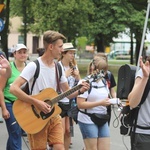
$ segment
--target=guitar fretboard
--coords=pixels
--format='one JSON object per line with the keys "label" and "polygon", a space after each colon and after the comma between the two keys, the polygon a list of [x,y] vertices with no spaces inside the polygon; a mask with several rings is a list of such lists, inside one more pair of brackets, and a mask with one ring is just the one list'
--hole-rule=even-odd
{"label": "guitar fretboard", "polygon": [[[82,87],[82,85],[80,84],[67,91],[61,94],[54,98],[50,101],[49,100],[48,104],[53,105],[59,101],[60,100],[70,95]],[[100,73],[95,72],[97,73],[87,76],[88,80],[87,78],[86,82],[91,83],[93,81],[95,81],[103,77],[103,73],[99,72]]]}
{"label": "guitar fretboard", "polygon": [[51,103],[54,104],[58,102],[60,100],[70,95],[82,87],[82,85],[78,85],[69,90],[59,95],[55,98],[51,100]]}

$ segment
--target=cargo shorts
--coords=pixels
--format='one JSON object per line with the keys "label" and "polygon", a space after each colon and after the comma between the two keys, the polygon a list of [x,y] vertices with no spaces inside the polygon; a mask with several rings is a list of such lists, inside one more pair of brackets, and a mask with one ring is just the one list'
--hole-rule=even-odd
{"label": "cargo shorts", "polygon": [[50,146],[52,146],[56,144],[60,144],[64,145],[64,137],[62,123],[60,115],[56,115],[58,116],[51,118],[47,125],[39,132],[35,134],[28,134],[28,137],[30,145],[31,150],[45,150],[47,146],[47,144]]}

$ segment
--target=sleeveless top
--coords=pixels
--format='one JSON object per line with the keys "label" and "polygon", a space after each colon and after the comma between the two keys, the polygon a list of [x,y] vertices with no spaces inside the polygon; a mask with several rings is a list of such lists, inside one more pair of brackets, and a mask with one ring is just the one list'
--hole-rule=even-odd
{"label": "sleeveless top", "polygon": [[14,63],[15,62],[10,62],[11,70],[12,70],[11,75],[11,76],[7,81],[6,85],[4,89],[4,98],[6,103],[11,103],[15,101],[16,99],[17,101],[17,97],[10,93],[10,86],[14,81],[20,74],[20,71],[18,70],[17,69]]}

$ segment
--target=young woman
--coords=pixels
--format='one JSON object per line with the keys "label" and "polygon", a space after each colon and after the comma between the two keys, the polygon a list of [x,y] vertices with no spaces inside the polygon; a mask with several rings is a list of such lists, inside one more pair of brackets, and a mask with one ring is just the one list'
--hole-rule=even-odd
{"label": "young woman", "polygon": [[[103,52],[95,54],[95,55],[93,59],[93,64],[96,65],[97,65],[97,64],[101,59],[106,61],[107,63],[107,71],[105,73],[105,77],[107,85],[108,83],[109,92],[111,96],[110,98],[116,98],[116,93],[115,89],[116,83],[114,76],[112,73],[113,72],[108,71],[108,64],[107,55],[106,57],[105,53],[101,53]],[[107,107],[107,111],[110,117],[110,118],[108,122],[110,125],[111,115],[111,105]],[[119,107],[118,110],[120,111]]]}
{"label": "young woman", "polygon": [[1,80],[0,89],[0,99],[2,111],[2,115],[5,120],[8,133],[8,138],[7,143],[6,150],[21,150],[22,148],[21,137],[22,131],[20,127],[16,121],[12,110],[13,103],[16,99],[17,101],[17,97],[10,93],[10,86],[14,81],[20,74],[24,68],[26,64],[25,61],[27,60],[28,54],[27,47],[23,44],[17,44],[15,48],[13,53],[14,55],[14,61],[10,63],[11,69],[12,70],[11,75],[10,77],[6,76],[0,76],[0,82]]}
{"label": "young woman", "polygon": [[[75,59],[75,54],[76,50],[73,46],[72,43],[64,43],[63,45],[64,53],[63,51],[60,59],[59,62],[62,66],[63,70],[64,69],[66,77],[67,77],[68,85],[69,83],[70,88],[74,87],[78,82],[80,80],[80,76],[79,72]],[[64,132],[64,140],[65,150],[69,150],[69,148],[71,141],[70,125],[74,122],[73,121],[70,117],[69,118],[67,113],[71,106],[72,100],[75,100],[73,99],[69,100],[68,98],[65,98],[59,102],[59,106],[61,107],[62,111],[61,115],[62,119],[62,121]]]}
{"label": "young woman", "polygon": [[[109,150],[110,148],[110,134],[109,129],[108,122],[107,122],[103,125],[100,126],[94,123],[88,115],[82,112],[86,112],[90,114],[93,113],[104,114],[102,115],[107,114],[107,106],[109,106],[111,104],[109,100],[108,93],[108,86],[105,81],[105,80],[100,79],[97,81],[95,81],[91,83],[91,88],[90,92],[88,91],[87,91],[83,94],[79,95],[77,98],[77,103],[78,107],[80,110],[78,114],[78,122],[82,135],[84,141],[85,149],[88,150]],[[103,59],[99,59],[96,64],[92,63],[88,66],[92,68],[89,68],[90,71],[92,69],[93,71],[100,70],[104,69],[104,74],[106,74],[108,66],[107,62]]]}
{"label": "young woman", "polygon": [[110,93],[112,97],[112,98],[116,98],[116,92],[114,87],[116,86],[116,82],[113,74],[111,73],[113,72],[108,71],[108,64],[107,55],[106,57],[105,53],[97,53],[96,55],[95,53],[93,60],[93,64],[97,65],[97,64],[101,58],[102,59],[105,60],[107,63],[107,70],[105,76],[105,78],[107,82],[110,92]]}

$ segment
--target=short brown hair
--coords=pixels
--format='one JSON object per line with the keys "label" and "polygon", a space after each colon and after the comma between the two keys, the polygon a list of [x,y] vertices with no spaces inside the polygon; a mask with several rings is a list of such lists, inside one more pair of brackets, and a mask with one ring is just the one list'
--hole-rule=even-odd
{"label": "short brown hair", "polygon": [[45,32],[44,31],[43,39],[43,43],[46,48],[47,44],[49,44],[53,43],[59,39],[65,40],[66,38],[64,35],[58,32],[50,30],[49,30]]}

